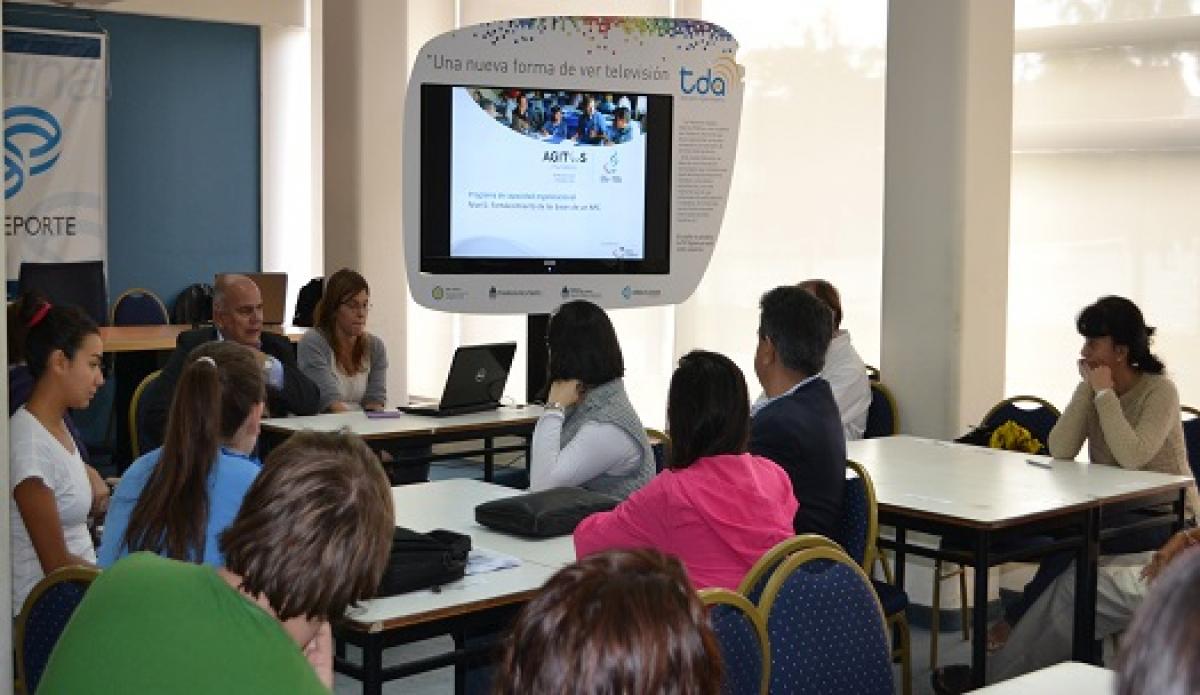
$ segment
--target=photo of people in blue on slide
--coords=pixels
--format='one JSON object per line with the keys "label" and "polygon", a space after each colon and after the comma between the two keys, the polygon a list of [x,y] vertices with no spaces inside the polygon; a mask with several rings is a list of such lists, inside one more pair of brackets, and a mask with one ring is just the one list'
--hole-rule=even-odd
{"label": "photo of people in blue on slide", "polygon": [[606,93],[554,91],[514,88],[468,87],[468,92],[479,107],[499,124],[527,137],[535,138],[550,144],[569,143],[579,145],[609,146],[630,142],[645,134],[644,126],[648,101],[646,96]]}

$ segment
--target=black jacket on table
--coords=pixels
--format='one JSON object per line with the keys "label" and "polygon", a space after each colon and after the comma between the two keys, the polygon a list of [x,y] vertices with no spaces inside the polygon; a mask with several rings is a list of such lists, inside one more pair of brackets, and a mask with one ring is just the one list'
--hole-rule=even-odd
{"label": "black jacket on table", "polygon": [[778,398],[765,406],[752,418],[749,452],[771,459],[783,468],[791,479],[794,495],[799,505],[794,522],[796,534],[817,533],[834,539],[841,512],[846,465],[845,437],[839,412],[829,383],[818,377],[798,388],[791,394]]}
{"label": "black jacket on table", "polygon": [[[144,445],[141,450],[145,451],[162,445],[171,401],[188,354],[197,346],[218,339],[217,328],[207,327],[182,332],[178,337],[176,346],[161,374],[143,393],[143,417],[139,424],[139,439]],[[286,337],[265,331],[261,335],[261,351],[280,361],[284,376],[282,389],[267,388],[268,400],[267,408],[269,416],[302,415],[316,414],[319,406],[319,391],[316,385],[298,369],[294,346]]]}

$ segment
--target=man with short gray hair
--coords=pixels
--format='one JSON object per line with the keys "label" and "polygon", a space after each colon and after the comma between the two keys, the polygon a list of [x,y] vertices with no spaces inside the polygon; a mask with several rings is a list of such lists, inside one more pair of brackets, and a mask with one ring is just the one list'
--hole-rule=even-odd
{"label": "man with short gray hair", "polygon": [[267,385],[269,415],[274,416],[317,414],[319,404],[319,388],[299,370],[294,349],[286,337],[262,330],[263,306],[260,290],[251,278],[237,274],[224,274],[218,279],[214,288],[213,309],[213,326],[186,331],[178,336],[176,347],[158,378],[154,380],[143,395],[145,416],[139,427],[139,438],[143,452],[162,445],[170,403],[187,356],[196,347],[212,340],[230,340],[254,349],[263,367]]}
{"label": "man with short gray hair", "polygon": [[820,375],[833,332],[833,317],[829,307],[807,291],[795,286],[782,286],[769,291],[760,300],[761,309],[754,369],[766,396],[752,408],[750,452],[773,460],[788,473],[799,506],[794,521],[795,533],[816,533],[834,538],[841,511],[846,459],[845,440],[839,412],[830,386]]}

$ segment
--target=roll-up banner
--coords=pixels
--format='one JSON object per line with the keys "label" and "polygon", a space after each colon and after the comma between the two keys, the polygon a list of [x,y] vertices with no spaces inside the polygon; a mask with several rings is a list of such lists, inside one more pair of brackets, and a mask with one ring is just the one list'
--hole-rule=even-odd
{"label": "roll-up banner", "polygon": [[406,263],[410,289],[417,302],[435,310],[482,313],[542,313],[572,299],[587,299],[608,308],[675,304],[693,293],[711,257],[721,227],[735,156],[743,90],[743,67],[736,62],[737,42],[724,28],[699,20],[633,17],[541,17],[473,25],[435,37],[419,50],[408,86],[404,132],[404,224]]}
{"label": "roll-up banner", "polygon": [[16,280],[21,262],[107,261],[106,204],[106,37],[102,34],[3,28],[3,55],[6,271],[8,280]]}

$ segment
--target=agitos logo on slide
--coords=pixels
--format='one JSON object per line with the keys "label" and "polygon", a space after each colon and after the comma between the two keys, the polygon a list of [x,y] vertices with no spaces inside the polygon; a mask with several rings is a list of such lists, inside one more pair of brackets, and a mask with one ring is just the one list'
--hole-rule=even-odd
{"label": "agitos logo on slide", "polygon": [[734,81],[737,71],[736,65],[730,56],[722,56],[701,74],[686,67],[680,67],[680,89],[683,94],[710,97],[722,97],[726,96],[728,84]]}

